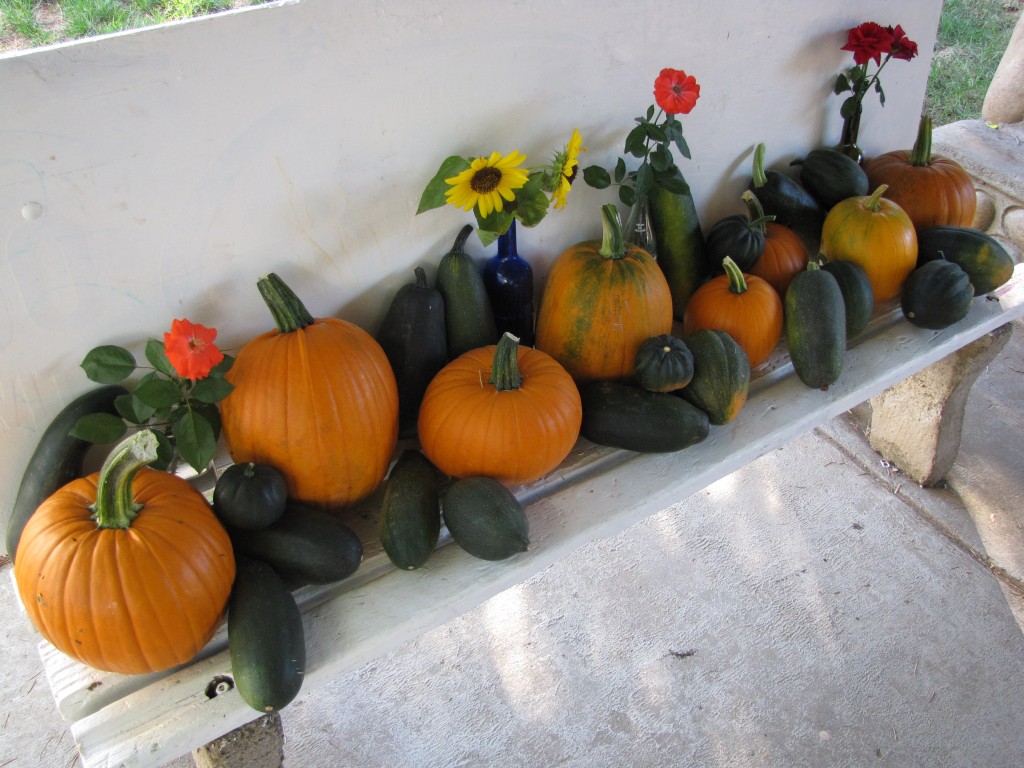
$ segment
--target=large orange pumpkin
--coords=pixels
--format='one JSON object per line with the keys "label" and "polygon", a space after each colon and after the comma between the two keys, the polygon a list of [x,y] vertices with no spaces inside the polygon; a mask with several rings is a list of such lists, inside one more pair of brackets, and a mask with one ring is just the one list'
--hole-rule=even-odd
{"label": "large orange pumpkin", "polygon": [[510,486],[533,481],[553,470],[565,459],[577,440],[582,420],[581,398],[572,377],[553,357],[539,350],[521,347],[515,337],[506,332],[497,344],[471,350],[458,357],[439,372],[428,386],[421,407],[418,423],[418,434],[423,452],[439,470],[453,477],[488,476]]}
{"label": "large orange pumpkin", "polygon": [[883,197],[887,187],[881,184],[870,196],[855,196],[841,201],[830,210],[823,225],[821,251],[829,260],[844,260],[856,262],[863,268],[873,288],[876,303],[886,302],[898,296],[904,281],[916,265],[918,248],[915,228],[909,217],[897,203]]}
{"label": "large orange pumpkin", "polygon": [[352,323],[336,318],[313,318],[290,288],[273,272],[257,283],[278,327],[249,341],[239,352],[227,377],[235,388],[221,404],[223,434],[235,462],[269,463],[279,469],[287,480],[290,497],[325,508],[340,507],[370,495],[386,475],[397,441],[398,417],[397,383],[385,353],[371,335]]}
{"label": "large orange pumpkin", "polygon": [[555,259],[547,276],[537,319],[536,347],[558,360],[578,383],[594,380],[627,378],[633,375],[637,348],[648,338],[670,332],[672,325],[672,296],[663,273],[649,253],[636,246],[624,243],[618,211],[613,203],[602,207],[603,240],[585,241],[572,246]]}
{"label": "large orange pumpkin", "polygon": [[746,352],[751,369],[764,362],[780,340],[783,328],[783,303],[776,290],[765,280],[754,275],[743,273],[731,258],[723,259],[724,273],[703,284],[693,295],[687,305],[684,316],[684,334],[691,334],[699,330],[714,330],[726,332]]}
{"label": "large orange pumpkin", "polygon": [[230,539],[203,496],[186,481],[174,475],[144,467],[156,458],[157,438],[147,429],[128,438],[111,453],[100,472],[68,483],[44,501],[28,521],[19,544],[15,575],[21,600],[32,623],[51,644],[70,657],[98,669],[125,674],[155,672],[188,662],[205,646],[220,623],[234,581],[235,565]]}
{"label": "large orange pumpkin", "polygon": [[937,226],[971,226],[975,217],[977,198],[972,178],[955,160],[932,154],[932,119],[924,114],[920,120],[918,134],[912,150],[898,150],[885,153],[867,161],[864,167],[872,190],[883,184],[888,185],[884,196],[897,203],[908,215],[918,231]]}

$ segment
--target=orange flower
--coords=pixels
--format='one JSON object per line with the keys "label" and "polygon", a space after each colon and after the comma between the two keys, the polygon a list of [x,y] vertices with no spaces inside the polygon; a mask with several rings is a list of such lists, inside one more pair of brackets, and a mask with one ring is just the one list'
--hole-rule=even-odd
{"label": "orange flower", "polygon": [[205,378],[215,366],[223,360],[224,355],[214,343],[217,333],[216,329],[208,328],[202,325],[192,323],[186,319],[174,319],[169,333],[164,334],[165,352],[170,363],[181,377],[196,380]]}
{"label": "orange flower", "polygon": [[693,109],[700,94],[700,87],[693,76],[689,76],[682,70],[664,68],[660,73],[654,84],[654,95],[658,106],[668,114],[687,114]]}

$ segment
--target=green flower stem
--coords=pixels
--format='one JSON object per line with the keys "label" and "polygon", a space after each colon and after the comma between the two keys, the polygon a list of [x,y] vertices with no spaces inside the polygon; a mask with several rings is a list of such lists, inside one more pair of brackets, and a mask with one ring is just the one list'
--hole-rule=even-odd
{"label": "green flower stem", "polygon": [[912,166],[919,167],[929,166],[931,164],[932,146],[932,120],[928,115],[923,115],[920,120],[917,137],[910,156],[909,161]]}
{"label": "green flower stem", "polygon": [[621,223],[617,206],[613,204],[604,204],[601,209],[603,234],[602,243],[598,251],[601,256],[611,259],[620,259],[624,257],[626,252]]}
{"label": "green flower stem", "polygon": [[736,263],[727,255],[723,260],[722,265],[728,278],[730,291],[738,295],[748,291],[748,286],[742,272]]}
{"label": "green flower stem", "polygon": [[278,330],[283,333],[299,330],[313,324],[314,319],[294,292],[274,273],[270,273],[257,281],[258,289],[273,317]]}
{"label": "green flower stem", "polygon": [[518,365],[518,356],[519,338],[506,331],[498,342],[493,360],[491,374],[488,381],[499,391],[507,391],[517,389],[521,386],[522,380]]}
{"label": "green flower stem", "polygon": [[152,431],[147,429],[136,433],[120,443],[106,459],[99,473],[96,502],[91,506],[99,529],[128,529],[143,506],[135,502],[132,490],[132,483],[139,470],[157,459],[157,440]]}

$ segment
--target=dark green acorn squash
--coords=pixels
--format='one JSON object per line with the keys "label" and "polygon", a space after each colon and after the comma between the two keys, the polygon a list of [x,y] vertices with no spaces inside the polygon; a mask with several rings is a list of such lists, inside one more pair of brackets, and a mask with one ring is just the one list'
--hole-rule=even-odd
{"label": "dark green acorn squash", "polygon": [[779,171],[764,169],[765,144],[759,142],[754,152],[752,179],[749,186],[761,203],[765,214],[774,215],[776,223],[791,229],[799,235],[810,257],[817,254],[821,239],[821,233],[826,213],[816,199],[796,180]]}
{"label": "dark green acorn squash", "polygon": [[233,464],[224,470],[215,485],[212,499],[214,512],[224,525],[245,529],[265,528],[278,520],[284,513],[287,502],[287,483],[282,473],[270,464],[249,462]]}
{"label": "dark green acorn squash", "polygon": [[683,338],[694,358],[694,377],[688,385],[675,393],[707,413],[711,424],[722,425],[733,420],[745,404],[749,390],[750,376],[749,359],[741,346],[726,332],[714,330],[699,330]]}
{"label": "dark green acorn squash", "polygon": [[905,281],[900,294],[901,309],[908,321],[921,328],[934,329],[946,328],[964,318],[969,313],[974,296],[974,290],[967,273],[958,265],[950,261],[939,259],[925,263],[914,270]]}
{"label": "dark green acorn squash", "polygon": [[853,261],[835,260],[822,263],[820,268],[829,273],[836,279],[844,300],[846,324],[846,337],[849,341],[862,333],[871,319],[874,309],[874,291],[865,271],[860,265]]}
{"label": "dark green acorn squash", "polygon": [[967,274],[974,288],[975,296],[982,296],[1005,284],[1013,274],[1014,266],[1013,259],[999,241],[987,234],[971,228],[952,226],[940,226],[923,230],[918,233],[918,266],[934,260],[943,258],[960,266]]}
{"label": "dark green acorn squash", "polygon": [[[748,190],[744,192],[742,198],[748,208],[748,213],[728,216],[716,222],[708,233],[706,242],[709,264],[720,265],[726,257],[730,257],[742,272],[749,272],[759,260],[764,252],[766,240],[765,225],[768,221],[773,221],[775,217],[764,214],[758,201]],[[719,265],[714,271],[722,271]]]}
{"label": "dark green acorn squash", "polygon": [[791,360],[799,379],[809,387],[825,389],[836,381],[842,372],[846,340],[845,303],[838,282],[833,275],[810,262],[806,270],[797,274],[788,287],[785,298],[785,332]]}
{"label": "dark green acorn squash", "polygon": [[670,392],[687,385],[693,377],[693,357],[685,343],[680,339],[670,334],[661,334],[647,339],[640,345],[635,356],[635,373],[637,382],[642,388],[654,392]]}
{"label": "dark green acorn squash", "polygon": [[800,166],[800,181],[826,211],[842,200],[852,197],[865,196],[869,193],[869,182],[865,171],[855,160],[836,150],[825,148],[811,151],[802,161],[793,161]]}

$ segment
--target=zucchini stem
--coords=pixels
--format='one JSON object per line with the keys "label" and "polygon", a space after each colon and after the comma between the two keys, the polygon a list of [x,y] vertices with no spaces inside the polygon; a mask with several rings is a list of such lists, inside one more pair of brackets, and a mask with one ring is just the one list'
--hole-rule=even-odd
{"label": "zucchini stem", "polygon": [[132,484],[139,470],[157,459],[158,440],[152,430],[147,429],[136,433],[120,443],[105,460],[99,474],[96,502],[91,506],[99,529],[127,529],[136,518],[143,505],[135,502],[132,488]]}
{"label": "zucchini stem", "polygon": [[491,374],[488,380],[499,391],[507,391],[517,389],[521,386],[522,380],[518,365],[518,358],[519,338],[506,331],[498,342],[492,364]]}

